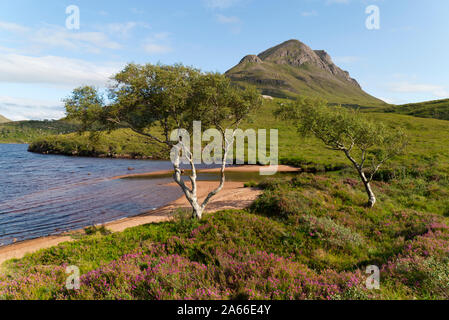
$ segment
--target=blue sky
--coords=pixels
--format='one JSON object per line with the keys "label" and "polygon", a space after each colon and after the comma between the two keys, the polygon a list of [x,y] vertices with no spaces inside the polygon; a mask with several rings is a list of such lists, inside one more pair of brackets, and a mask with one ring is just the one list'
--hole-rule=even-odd
{"label": "blue sky", "polygon": [[[176,1],[130,0],[126,1],[106,0],[85,1],[45,0],[2,0],[0,4],[0,113],[14,120],[29,119],[60,118],[64,115],[61,100],[76,86],[87,84],[103,87],[112,74],[120,69],[128,62],[170,64],[180,62],[206,70],[224,72],[236,64],[247,54],[257,54],[270,47],[289,39],[298,39],[316,50],[324,49],[333,57],[334,62],[355,77],[367,92],[388,102],[397,104],[422,101],[449,97],[449,61],[447,53],[449,49],[449,0],[277,0],[206,0]],[[364,24],[368,16],[365,12],[368,5],[377,5],[380,11],[380,30],[368,30]],[[80,11],[80,30],[66,29],[66,8],[70,5],[77,5]]]}

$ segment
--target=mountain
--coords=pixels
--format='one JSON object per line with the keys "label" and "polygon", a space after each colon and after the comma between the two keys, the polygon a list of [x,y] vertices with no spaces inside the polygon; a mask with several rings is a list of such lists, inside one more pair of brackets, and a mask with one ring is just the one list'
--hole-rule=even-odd
{"label": "mountain", "polygon": [[409,115],[417,117],[426,118],[432,118],[444,120],[449,120],[449,99],[443,99],[441,100],[436,100],[417,103],[406,104],[404,105],[392,106],[378,110],[384,112],[391,113],[395,113]]}
{"label": "mountain", "polygon": [[0,143],[28,143],[37,139],[50,135],[59,135],[71,133],[77,131],[79,128],[79,124],[65,120],[45,120],[43,121],[32,120],[28,121],[19,121],[3,123],[0,122]]}
{"label": "mountain", "polygon": [[11,122],[11,120],[10,120],[5,117],[1,115],[0,116],[0,123],[4,123]]}
{"label": "mountain", "polygon": [[353,104],[361,106],[374,106],[385,105],[385,103],[363,91],[358,82],[350,76],[348,72],[341,69],[334,64],[329,54],[323,50],[314,50],[298,40],[289,40],[257,55],[247,55],[234,67],[226,72],[227,76],[236,83],[241,84],[249,83],[258,87],[264,95],[268,95],[276,97],[293,97],[297,95],[318,96],[325,98],[331,103]]}

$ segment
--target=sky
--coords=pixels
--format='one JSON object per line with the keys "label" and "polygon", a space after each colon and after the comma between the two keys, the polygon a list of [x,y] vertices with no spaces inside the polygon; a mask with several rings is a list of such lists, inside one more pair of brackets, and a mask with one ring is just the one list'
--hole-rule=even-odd
{"label": "sky", "polygon": [[[207,71],[225,72],[236,64],[247,54],[257,54],[288,39],[298,39],[315,50],[326,50],[338,66],[349,71],[352,77],[358,80],[365,91],[389,103],[397,104],[449,98],[449,1],[445,0],[242,0],[130,0],[126,1],[108,0],[39,0],[0,0],[0,113],[12,120],[43,119],[57,119],[64,116],[63,100],[75,88],[82,85],[107,86],[111,76],[130,62],[141,63],[186,64]],[[79,21],[74,10],[73,6],[79,9]],[[366,10],[375,5],[378,11]]]}

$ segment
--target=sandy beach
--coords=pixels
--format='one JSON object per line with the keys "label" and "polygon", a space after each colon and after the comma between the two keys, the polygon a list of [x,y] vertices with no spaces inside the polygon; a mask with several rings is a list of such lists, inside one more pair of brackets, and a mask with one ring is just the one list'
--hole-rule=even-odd
{"label": "sandy beach", "polygon": [[[226,182],[222,191],[213,198],[206,209],[207,214],[222,210],[229,209],[243,209],[249,206],[261,193],[261,191],[253,188],[244,188],[244,182]],[[39,238],[21,242],[6,246],[0,248],[0,264],[11,259],[19,259],[29,253],[52,247],[64,242],[73,241],[72,235],[84,233],[84,230],[76,230],[69,233],[58,235]],[[160,208],[137,216],[106,223],[104,227],[113,232],[120,232],[132,227],[152,223],[157,223],[169,220],[172,212],[179,208],[188,208],[189,206],[186,197],[182,197]],[[206,197],[208,193],[217,187],[218,181],[198,181],[198,197],[201,201]],[[131,177],[141,177],[164,175],[172,173],[172,171],[158,171],[156,172],[141,174],[134,174],[114,177],[113,179],[117,179]],[[243,172],[258,172],[261,166],[241,166],[227,168],[226,171]],[[279,166],[278,172],[299,172],[300,169],[288,166]],[[205,169],[198,172],[219,172],[219,169]],[[176,185],[174,182],[169,185]]]}

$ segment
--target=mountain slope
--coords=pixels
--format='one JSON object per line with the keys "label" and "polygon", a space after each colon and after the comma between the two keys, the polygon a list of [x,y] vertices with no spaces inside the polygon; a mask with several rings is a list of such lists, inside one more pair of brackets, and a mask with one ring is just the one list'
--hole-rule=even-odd
{"label": "mountain slope", "polygon": [[424,118],[432,118],[444,120],[449,120],[449,99],[440,100],[428,101],[425,102],[408,104],[397,106],[385,108],[383,111],[385,112],[403,114]]}
{"label": "mountain slope", "polygon": [[0,116],[0,123],[4,123],[11,122],[11,120],[10,120],[5,117],[1,115]]}
{"label": "mountain slope", "polygon": [[256,85],[264,94],[279,97],[293,97],[297,95],[320,96],[332,103],[355,104],[362,106],[374,106],[385,105],[384,102],[364,92],[356,80],[351,78],[348,72],[341,69],[333,63],[331,57],[323,50],[313,50],[306,45],[297,40],[290,40],[256,55],[249,55],[243,58],[238,65],[227,71],[226,75],[238,84],[250,83]]}
{"label": "mountain slope", "polygon": [[64,120],[54,120],[50,121],[46,120],[42,121],[30,120],[32,121],[20,121],[4,123],[0,123],[0,143],[28,143],[37,139],[50,135],[57,135],[66,134],[77,131],[79,128],[78,124]]}

